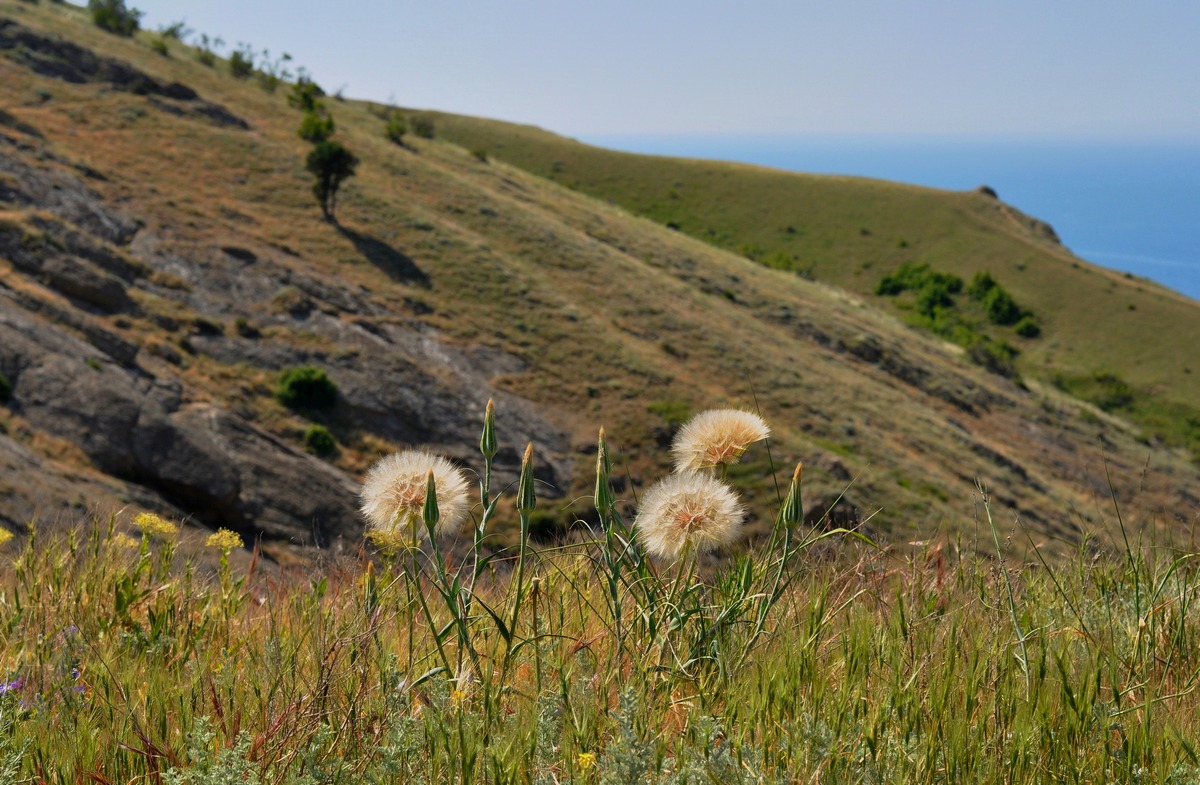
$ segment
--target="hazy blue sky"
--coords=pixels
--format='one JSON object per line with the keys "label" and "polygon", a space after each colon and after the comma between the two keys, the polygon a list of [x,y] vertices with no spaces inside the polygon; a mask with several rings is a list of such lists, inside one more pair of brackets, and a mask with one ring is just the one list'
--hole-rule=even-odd
{"label": "hazy blue sky", "polygon": [[1166,136],[1200,139],[1200,0],[844,0],[819,3],[778,0],[511,0],[499,1],[425,0],[419,2],[278,0],[129,0],[147,13],[142,25],[151,28],[182,19],[198,31],[292,55],[329,91],[345,85],[346,95],[532,123],[566,134],[657,133],[905,133]]}

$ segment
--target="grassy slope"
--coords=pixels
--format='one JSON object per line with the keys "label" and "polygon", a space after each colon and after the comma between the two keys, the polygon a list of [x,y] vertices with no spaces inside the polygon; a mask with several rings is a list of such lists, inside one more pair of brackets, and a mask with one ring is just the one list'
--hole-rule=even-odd
{"label": "grassy slope", "polygon": [[1107,368],[1165,402],[1197,406],[1195,374],[1200,374],[1200,303],[1144,279],[1132,279],[1081,260],[1046,237],[1033,220],[978,192],[952,192],[859,178],[797,174],[741,164],[627,154],[588,146],[534,127],[433,112],[439,135],[661,222],[675,224],[683,232],[732,251],[785,261],[793,268],[865,296],[871,294],[880,277],[905,262],[922,262],[965,278],[986,269],[1043,320],[1044,336],[1036,340],[1007,339],[1020,343],[1022,370],[1047,378],[1056,371],[1072,377]]}
{"label": "grassy slope", "polygon": [[[466,625],[482,665],[452,679],[462,648],[452,632],[440,657],[430,632],[448,622],[447,611],[427,582],[433,625],[413,601],[412,573],[343,556],[320,580],[280,582],[239,563],[220,577],[191,574],[170,541],[111,537],[98,530],[71,547],[61,539],[0,548],[13,567],[0,573],[0,774],[6,782],[150,782],[163,782],[361,783],[522,782],[630,783],[963,782],[1194,782],[1200,771],[1195,744],[1200,727],[1195,675],[1200,665],[1200,630],[1195,622],[1196,571],[1161,558],[1093,558],[1084,550],[1052,572],[1038,569],[1001,576],[994,562],[929,548],[907,560],[848,543],[833,557],[803,550],[791,563],[790,584],[765,617],[764,635],[754,639],[761,593],[769,593],[777,554],[762,553],[742,566],[706,578],[707,587],[660,598],[675,587],[670,576],[643,576],[624,591],[621,623],[609,611],[596,549],[544,553],[535,568],[541,590],[520,600],[507,580],[480,586],[475,598],[503,611],[520,606],[513,663],[490,617],[476,608]],[[1005,604],[1006,578],[1016,585],[1012,605]],[[628,565],[617,573],[625,582],[636,575]]]}
{"label": "grassy slope", "polygon": [[[803,457],[813,506],[830,502],[856,477],[847,497],[862,517],[883,508],[871,526],[900,535],[976,531],[972,481],[980,476],[1039,537],[1074,539],[1084,529],[1113,532],[1098,441],[1102,438],[1120,498],[1145,512],[1136,522],[1189,520],[1197,472],[1176,454],[1151,449],[1152,470],[1144,482],[1138,477],[1148,453],[1126,426],[1103,416],[1080,419],[1078,405],[1053,393],[1028,393],[963,362],[958,349],[922,337],[852,296],[746,260],[503,164],[478,162],[459,145],[415,139],[403,150],[382,137],[383,122],[366,104],[329,102],[341,138],[365,162],[343,193],[340,229],[320,220],[302,164],[308,146],[293,135],[299,118],[283,97],[196,64],[189,49],[173,44],[170,59],[92,28],[68,8],[5,3],[0,7],[31,27],[58,30],[100,52],[129,60],[160,79],[181,81],[251,122],[252,132],[226,129],[145,109],[145,98],[40,78],[0,59],[0,80],[14,98],[12,114],[42,130],[57,150],[108,175],[97,188],[147,222],[147,233],[186,257],[199,258],[224,244],[246,247],[329,282],[370,293],[384,319],[418,323],[406,301],[433,308],[418,321],[450,342],[499,348],[520,357],[526,369],[499,376],[496,382],[540,404],[570,430],[584,453],[597,425],[606,424],[636,484],[654,477],[667,460],[658,443],[667,427],[653,406],[753,405],[752,383],[763,413],[776,429],[773,459],[784,464]],[[811,196],[829,226],[846,226],[845,210],[873,232],[863,243],[902,236],[919,215],[926,230],[909,238],[913,248],[971,247],[971,239],[991,232],[1001,248],[1028,248],[1029,275],[1042,263],[1072,269],[1065,253],[1008,226],[993,204],[978,197],[832,179],[838,195]],[[285,434],[299,426],[269,398],[270,375],[244,364],[223,365],[202,356],[186,372],[197,393],[228,405],[256,408],[262,425]],[[904,383],[881,362],[863,361],[845,347],[875,341],[888,356],[931,377],[922,390]],[[826,183],[731,165],[703,165],[715,183],[749,172],[779,188]],[[771,496],[767,455],[758,447],[738,474],[753,496]],[[337,459],[344,470],[356,473],[386,445],[363,433]],[[634,161],[692,172],[697,165],[600,153],[561,140],[563,151],[611,157],[614,178]],[[314,335],[302,325],[269,328],[273,339],[312,342],[337,352],[336,338]],[[908,194],[909,217],[864,208],[864,190],[885,203],[893,193]],[[426,286],[388,275],[394,254],[404,254],[430,279]],[[140,343],[160,339],[152,320],[137,319],[121,333]],[[146,308],[210,308],[206,315],[233,321],[224,306],[153,301]],[[568,494],[590,494],[586,457]],[[817,218],[761,221],[816,232]],[[1024,299],[1025,291],[1001,271],[1002,282]],[[247,317],[261,318],[272,306],[264,302]],[[444,133],[454,135],[451,118],[438,118]],[[54,95],[45,103],[33,96],[40,87]],[[985,243],[982,254],[1008,257]],[[956,395],[971,411],[947,402]],[[580,504],[562,516],[587,512]]]}

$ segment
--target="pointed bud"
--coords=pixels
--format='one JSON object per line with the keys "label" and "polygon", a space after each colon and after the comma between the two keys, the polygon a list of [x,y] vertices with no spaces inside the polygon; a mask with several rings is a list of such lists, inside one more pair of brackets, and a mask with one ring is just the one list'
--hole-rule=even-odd
{"label": "pointed bud", "polygon": [[789,528],[803,521],[804,515],[801,491],[802,463],[798,462],[786,497],[780,510],[777,525]]}
{"label": "pointed bud", "polygon": [[536,499],[534,487],[533,462],[533,446],[530,441],[524,454],[518,488],[517,501],[517,510],[522,513],[528,513],[536,507]]}
{"label": "pointed bud", "polygon": [[594,506],[603,516],[615,503],[610,485],[611,463],[608,457],[605,430],[601,427],[599,433],[597,454],[596,481],[594,496]]}
{"label": "pointed bud", "polygon": [[496,454],[498,449],[495,431],[494,401],[489,398],[485,411],[484,427],[481,438],[480,447],[481,452],[486,459],[490,461]]}
{"label": "pointed bud", "polygon": [[434,535],[436,527],[440,517],[436,492],[436,485],[433,471],[431,469],[428,473],[425,500],[423,508],[423,522],[429,534],[431,542],[434,540]]}

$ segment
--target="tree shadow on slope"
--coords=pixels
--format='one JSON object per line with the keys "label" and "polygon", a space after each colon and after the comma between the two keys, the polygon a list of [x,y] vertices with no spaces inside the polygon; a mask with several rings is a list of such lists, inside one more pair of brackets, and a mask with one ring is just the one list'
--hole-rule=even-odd
{"label": "tree shadow on slope", "polygon": [[378,239],[355,231],[337,223],[337,230],[353,243],[357,251],[361,254],[372,264],[397,281],[428,286],[430,282],[427,274],[419,268],[411,258]]}

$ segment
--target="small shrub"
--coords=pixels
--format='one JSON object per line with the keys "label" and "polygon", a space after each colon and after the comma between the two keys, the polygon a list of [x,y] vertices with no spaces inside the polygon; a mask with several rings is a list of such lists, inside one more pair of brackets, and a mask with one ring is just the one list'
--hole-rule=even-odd
{"label": "small shrub", "polygon": [[260,337],[261,333],[246,317],[238,316],[234,322],[235,333],[241,337],[251,339]]}
{"label": "small shrub", "polygon": [[143,12],[126,6],[124,0],[89,0],[88,8],[95,25],[109,32],[128,37],[138,31]]}
{"label": "small shrub", "polygon": [[1132,386],[1115,374],[1110,372],[1098,372],[1093,375],[1095,388],[1091,395],[1087,396],[1100,408],[1108,413],[1128,408],[1133,404],[1135,396]]}
{"label": "small shrub", "polygon": [[325,426],[318,424],[311,424],[304,433],[303,440],[306,450],[310,453],[319,457],[326,457],[336,452],[336,441],[333,435]]}
{"label": "small shrub", "polygon": [[412,131],[417,137],[425,139],[434,139],[434,123],[432,118],[426,115],[417,115],[410,118]]}
{"label": "small shrub", "polygon": [[325,94],[318,84],[305,74],[302,67],[297,80],[292,86],[288,95],[288,105],[307,113],[320,112],[324,109],[320,100]]}
{"label": "small shrub", "polygon": [[159,28],[159,32],[162,37],[184,42],[191,35],[192,30],[186,27],[185,21],[181,20]]}
{"label": "small shrub", "polygon": [[1011,379],[1018,379],[1019,375],[1015,365],[1015,359],[1018,353],[1017,349],[1006,342],[982,338],[974,343],[968,350],[968,355],[972,361],[986,369],[990,372]]}
{"label": "small shrub", "polygon": [[168,58],[170,54],[167,40],[164,36],[160,35],[150,40],[150,48],[155,52]]}
{"label": "small shrub", "polygon": [[939,309],[952,307],[954,303],[949,285],[945,281],[932,278],[926,281],[917,292],[916,309],[922,315],[932,318],[936,315]]}
{"label": "small shrub", "polygon": [[408,131],[408,126],[403,117],[399,112],[393,112],[388,118],[385,128],[385,136],[391,141],[398,145],[403,146],[403,137]]}
{"label": "small shrub", "polygon": [[471,150],[471,155],[478,161],[482,163],[488,163],[488,153],[486,149],[480,148],[475,148]]}
{"label": "small shrub", "polygon": [[230,74],[236,78],[243,79],[248,78],[254,71],[254,63],[256,58],[256,54],[253,48],[247,44],[240,44],[238,48],[231,53],[229,60]]}
{"label": "small shrub", "polygon": [[983,304],[988,318],[992,323],[999,325],[1013,325],[1022,318],[1023,312],[1006,290],[999,286],[995,286],[989,290],[983,300]]}
{"label": "small shrub", "polygon": [[293,286],[284,286],[272,297],[272,309],[277,312],[286,313],[297,318],[307,317],[314,307],[314,303],[305,293]]}
{"label": "small shrub", "polygon": [[292,409],[327,409],[335,406],[337,395],[337,387],[324,370],[314,366],[307,365],[284,369],[274,395],[279,402]]}
{"label": "small shrub", "polygon": [[1035,338],[1041,336],[1041,328],[1035,317],[1029,314],[1025,314],[1017,323],[1014,328],[1015,332],[1021,337],[1026,338]]}
{"label": "small shrub", "polygon": [[331,117],[321,115],[313,110],[305,114],[297,131],[298,136],[302,139],[315,144],[326,141],[333,133],[336,125]]}
{"label": "small shrub", "polygon": [[202,317],[197,317],[192,320],[192,325],[194,334],[209,337],[216,337],[224,334],[224,325],[218,322]]}
{"label": "small shrub", "polygon": [[354,175],[358,160],[349,150],[336,141],[322,141],[317,143],[306,159],[306,168],[317,179],[313,186],[313,192],[320,204],[324,216],[333,221],[335,214],[337,193],[343,181]]}
{"label": "small shrub", "polygon": [[997,286],[996,282],[988,272],[981,271],[976,274],[967,288],[968,295],[973,299],[981,301],[986,297],[989,292]]}
{"label": "small shrub", "polygon": [[216,58],[216,51],[224,47],[224,43],[223,39],[219,37],[211,38],[206,34],[201,33],[196,56],[200,63],[209,67],[214,66]]}
{"label": "small shrub", "polygon": [[271,60],[268,50],[263,50],[257,75],[259,85],[267,92],[274,93],[280,84],[291,77],[291,73],[286,64],[291,63],[292,58],[290,54],[284,53],[275,60]]}
{"label": "small shrub", "polygon": [[12,396],[13,388],[11,381],[0,371],[0,403],[6,402],[10,400]]}
{"label": "small shrub", "polygon": [[876,287],[875,294],[885,296],[895,296],[907,291],[919,291],[927,287],[935,287],[949,295],[961,292],[963,285],[962,280],[956,276],[932,271],[928,264],[906,264],[900,266],[894,273],[884,276]]}

